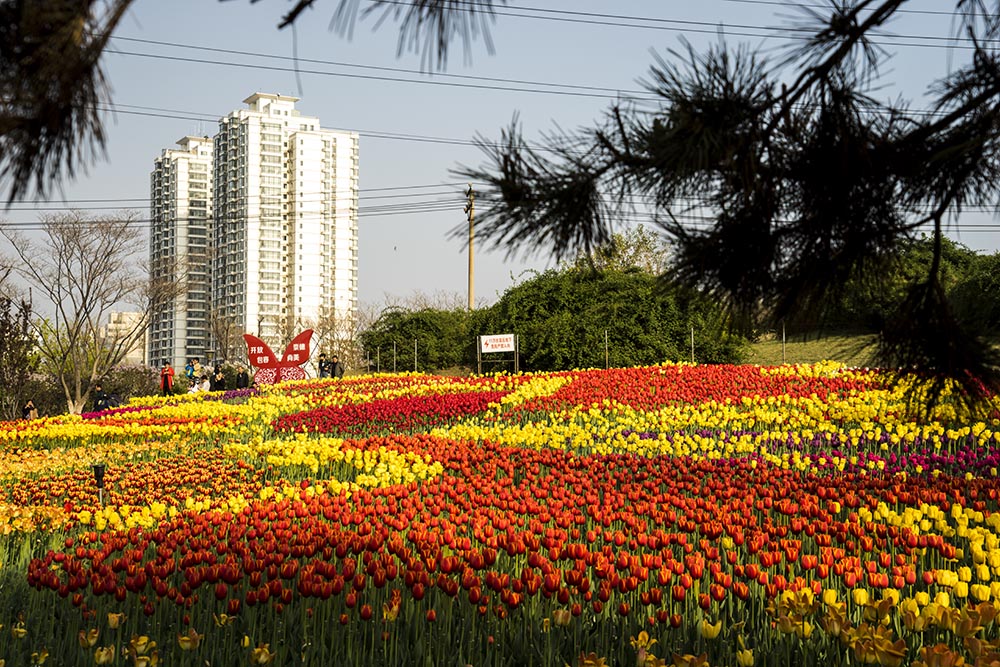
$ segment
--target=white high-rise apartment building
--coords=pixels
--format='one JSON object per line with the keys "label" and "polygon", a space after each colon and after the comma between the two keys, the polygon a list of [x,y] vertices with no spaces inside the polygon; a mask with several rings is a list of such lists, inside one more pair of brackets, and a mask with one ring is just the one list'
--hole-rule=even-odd
{"label": "white high-rise apartment building", "polygon": [[242,332],[255,332],[281,354],[277,347],[304,328],[328,329],[334,320],[354,319],[357,305],[358,134],[320,128],[319,118],[301,115],[294,107],[299,98],[257,92],[244,100],[247,108],[236,110],[220,120],[219,131],[214,140],[214,183],[215,223],[212,272],[212,304],[214,316],[230,323]]}
{"label": "white high-rise apartment building", "polygon": [[205,359],[210,348],[210,241],[212,233],[212,140],[207,137],[186,136],[178,141],[179,149],[165,149],[155,161],[150,180],[151,229],[150,234],[150,269],[153,280],[177,281],[181,288],[172,300],[153,312],[147,338],[149,363],[157,366],[165,360],[182,369],[186,357],[197,356]]}

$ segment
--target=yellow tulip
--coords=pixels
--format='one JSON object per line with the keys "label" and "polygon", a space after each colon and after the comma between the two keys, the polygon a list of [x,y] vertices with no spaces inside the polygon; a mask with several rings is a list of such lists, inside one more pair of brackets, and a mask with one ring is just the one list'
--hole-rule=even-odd
{"label": "yellow tulip", "polygon": [[640,631],[639,636],[631,638],[630,642],[633,648],[642,649],[646,649],[657,643],[657,639],[651,639],[646,631]]}
{"label": "yellow tulip", "polygon": [[918,614],[920,610],[919,605],[915,598],[908,598],[910,597],[902,599],[899,603],[899,607],[900,613],[907,613]]}
{"label": "yellow tulip", "polygon": [[102,647],[96,648],[94,653],[95,663],[98,665],[106,665],[113,664],[115,657],[115,647],[112,646],[108,647]]}
{"label": "yellow tulip", "polygon": [[970,588],[970,592],[976,600],[984,602],[989,600],[991,594],[990,587],[982,584],[973,584]]}
{"label": "yellow tulip", "polygon": [[251,653],[250,660],[251,664],[259,665],[262,664],[267,664],[273,661],[277,654],[269,651],[269,644],[265,643],[253,649]]}
{"label": "yellow tulip", "polygon": [[194,650],[198,648],[202,639],[205,636],[198,634],[192,627],[185,636],[178,633],[177,640],[179,645],[182,650]]}
{"label": "yellow tulip", "polygon": [[738,667],[753,667],[754,663],[754,655],[752,650],[743,648],[744,649],[737,649],[737,663]]}
{"label": "yellow tulip", "polygon": [[154,650],[151,654],[145,655],[133,655],[134,667],[156,667],[159,663],[158,651]]}
{"label": "yellow tulip", "polygon": [[145,654],[156,647],[156,641],[151,641],[148,636],[142,635],[144,636],[133,636],[129,643],[129,650],[139,655]]}
{"label": "yellow tulip", "polygon": [[[721,631],[722,627],[722,620],[717,621],[714,625],[709,623],[708,619],[703,619],[700,625],[701,636],[707,639],[713,639],[717,638]],[[644,633],[640,633],[640,638]]]}

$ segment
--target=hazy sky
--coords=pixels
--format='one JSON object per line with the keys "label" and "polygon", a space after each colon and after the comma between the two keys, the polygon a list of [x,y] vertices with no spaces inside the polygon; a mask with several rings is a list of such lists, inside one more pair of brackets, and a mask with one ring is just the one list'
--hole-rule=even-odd
{"label": "hazy sky", "polygon": [[[491,34],[497,53],[489,55],[481,39],[472,44],[468,63],[460,42],[456,40],[445,73],[423,74],[420,54],[397,55],[397,31],[390,21],[372,33],[373,19],[359,22],[350,41],[329,31],[329,22],[339,0],[320,0],[300,18],[295,32],[275,28],[290,3],[271,0],[250,5],[249,0],[140,0],[119,30],[105,59],[116,111],[108,117],[108,154],[61,191],[46,208],[134,207],[148,217],[148,179],[154,157],[186,134],[215,135],[218,120],[255,91],[301,96],[300,112],[320,117],[323,126],[360,132],[359,295],[362,303],[376,305],[420,292],[465,294],[467,263],[464,241],[449,238],[448,232],[463,222],[464,183],[448,172],[459,164],[480,164],[481,153],[468,143],[478,132],[494,138],[518,111],[529,139],[558,126],[570,129],[594,124],[617,95],[636,95],[656,51],[668,58],[684,36],[698,47],[720,38],[762,46],[777,60],[800,33],[788,28],[803,15],[788,2],[756,0],[573,0],[515,0],[500,10]],[[962,44],[946,40],[954,33],[947,9],[954,1],[928,0],[907,3],[908,10],[881,41],[894,57],[878,96],[910,98],[917,109],[926,106],[921,96],[929,83],[969,57]],[[508,258],[479,244],[476,255],[476,295],[478,304],[489,304],[527,270],[553,265],[542,247],[531,257]],[[997,251],[1000,226],[983,214],[965,219],[957,238],[972,249]],[[0,217],[21,223],[38,219],[34,207],[19,203]]]}

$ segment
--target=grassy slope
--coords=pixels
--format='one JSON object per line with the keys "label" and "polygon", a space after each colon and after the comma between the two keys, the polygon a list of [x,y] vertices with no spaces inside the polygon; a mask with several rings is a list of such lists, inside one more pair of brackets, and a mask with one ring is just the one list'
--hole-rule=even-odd
{"label": "grassy slope", "polygon": [[[870,366],[875,340],[875,335],[841,336],[824,336],[790,337],[786,340],[784,359],[788,364],[805,363],[812,363],[824,360],[838,361],[853,366]],[[751,345],[748,363],[764,365],[778,365],[782,363],[782,344],[780,336],[774,340],[767,340]]]}

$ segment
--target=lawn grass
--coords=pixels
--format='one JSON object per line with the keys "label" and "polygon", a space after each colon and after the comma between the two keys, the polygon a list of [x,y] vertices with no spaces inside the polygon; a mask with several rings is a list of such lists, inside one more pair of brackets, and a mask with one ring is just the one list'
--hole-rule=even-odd
{"label": "lawn grass", "polygon": [[784,356],[782,341],[780,335],[752,344],[747,362],[752,364],[767,365],[810,363],[826,360],[838,361],[850,366],[871,366],[876,340],[876,335],[825,335],[811,334],[787,337],[784,346]]}

